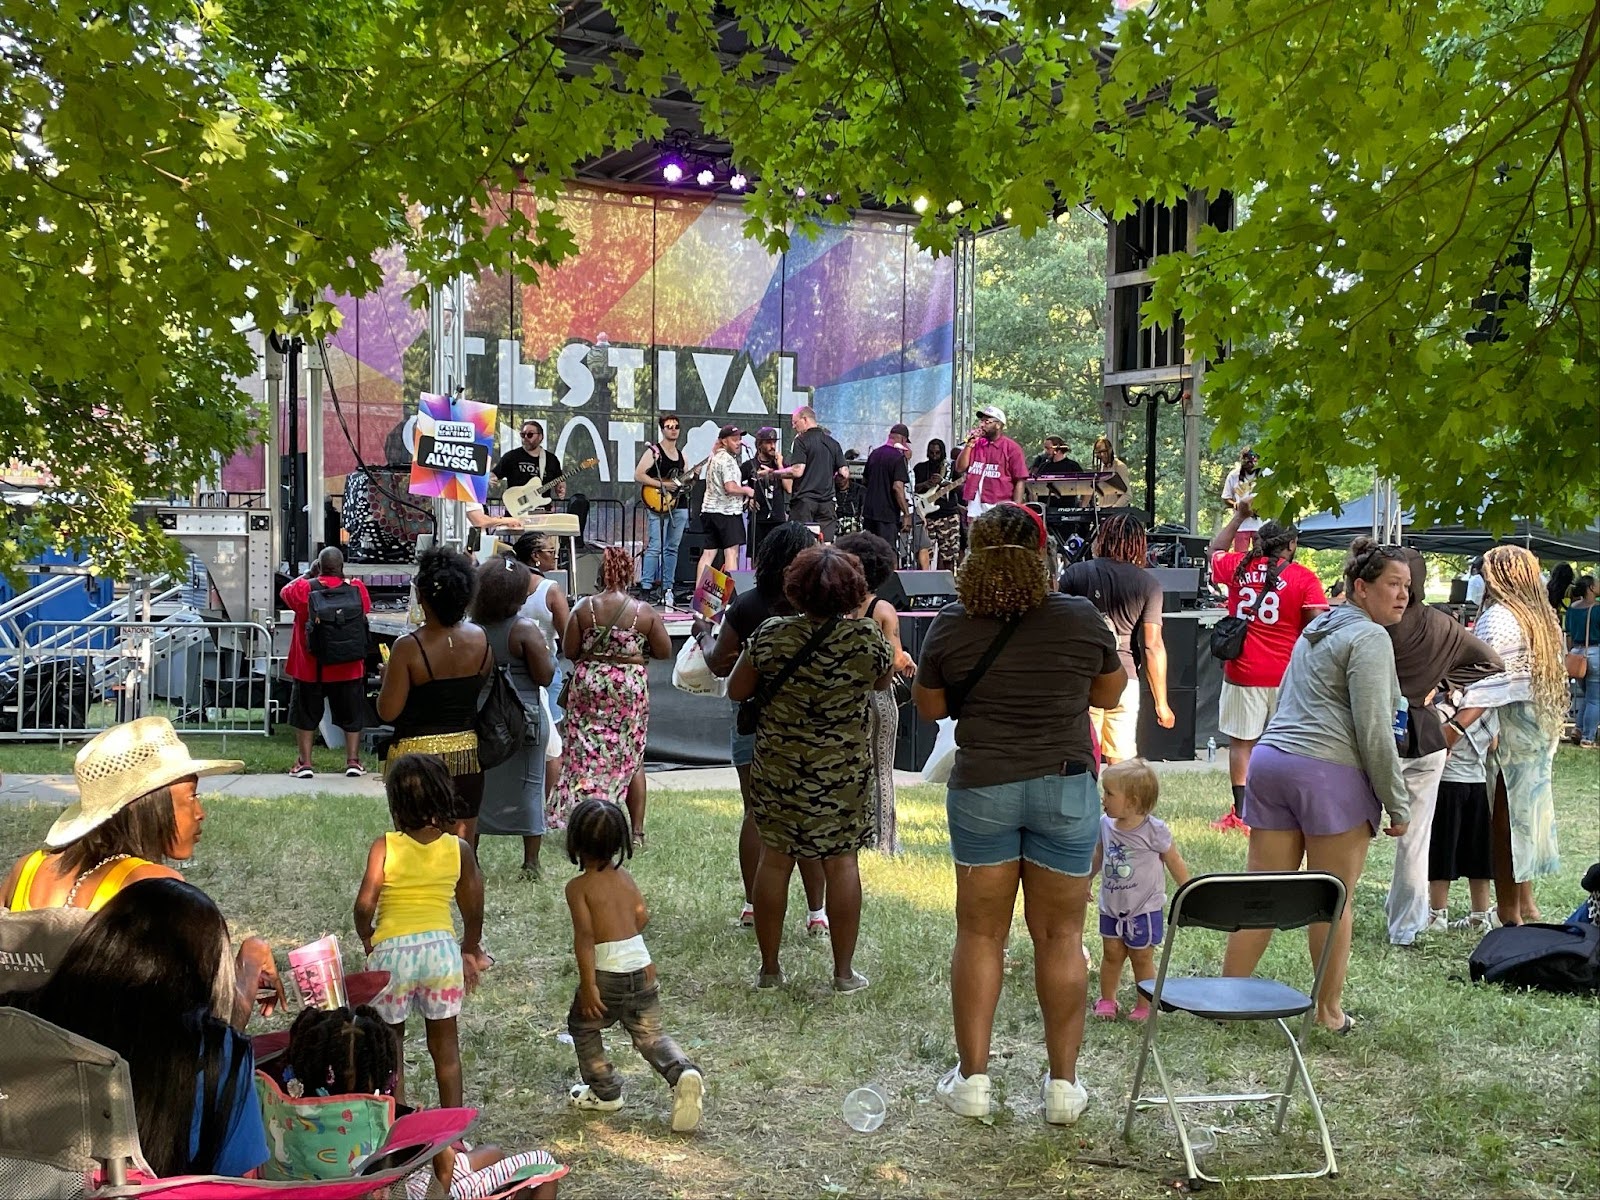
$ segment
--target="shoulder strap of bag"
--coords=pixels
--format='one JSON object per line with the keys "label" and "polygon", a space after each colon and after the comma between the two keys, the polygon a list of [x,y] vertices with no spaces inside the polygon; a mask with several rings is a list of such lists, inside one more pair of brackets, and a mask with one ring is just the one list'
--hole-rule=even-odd
{"label": "shoulder strap of bag", "polygon": [[1275,591],[1283,570],[1288,566],[1287,561],[1274,559],[1269,565],[1262,590],[1256,595],[1251,603],[1247,605],[1242,605],[1236,615],[1245,620],[1251,620],[1255,610],[1265,595]]}
{"label": "shoulder strap of bag", "polygon": [[1009,618],[997,633],[976,665],[961,682],[958,688],[959,701],[963,703],[981,677],[985,674],[1021,623],[1025,614],[1020,613]]}
{"label": "shoulder strap of bag", "polygon": [[806,659],[825,639],[828,634],[837,623],[837,618],[830,618],[823,623],[788,661],[772,680],[771,684],[759,693],[758,700],[763,707],[777,694],[797,669],[802,660]]}

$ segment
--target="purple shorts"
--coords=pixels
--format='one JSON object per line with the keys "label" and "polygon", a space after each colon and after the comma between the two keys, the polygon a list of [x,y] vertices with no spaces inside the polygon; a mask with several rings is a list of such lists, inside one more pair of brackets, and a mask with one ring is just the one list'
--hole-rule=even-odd
{"label": "purple shorts", "polygon": [[1292,754],[1262,743],[1251,754],[1246,786],[1244,820],[1253,828],[1282,831],[1298,831],[1307,836],[1329,836],[1345,833],[1366,823],[1374,836],[1382,824],[1382,808],[1366,775],[1359,768]]}
{"label": "purple shorts", "polygon": [[1099,912],[1099,931],[1102,937],[1121,940],[1128,950],[1140,950],[1160,946],[1164,931],[1163,912],[1159,910],[1123,917],[1118,917],[1103,911]]}

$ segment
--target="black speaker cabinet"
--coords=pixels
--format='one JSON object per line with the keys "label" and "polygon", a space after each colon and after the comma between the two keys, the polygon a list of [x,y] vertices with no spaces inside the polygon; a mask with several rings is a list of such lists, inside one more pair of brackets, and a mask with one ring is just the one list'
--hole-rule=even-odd
{"label": "black speaker cabinet", "polygon": [[902,570],[896,572],[878,591],[879,596],[893,605],[897,611],[936,611],[955,598],[954,575],[948,571],[936,570],[922,571]]}
{"label": "black speaker cabinet", "polygon": [[[931,752],[937,733],[937,724],[921,720],[913,704],[909,701],[900,705],[894,768],[907,771],[920,771]],[[934,613],[925,615],[905,615],[900,618],[900,631],[903,647],[914,660],[919,659],[923,639],[934,618]]]}
{"label": "black speaker cabinet", "polygon": [[680,541],[674,571],[673,590],[685,597],[693,590],[697,581],[697,568],[700,555],[705,548],[707,538],[701,526],[698,514],[694,514],[691,518]]}

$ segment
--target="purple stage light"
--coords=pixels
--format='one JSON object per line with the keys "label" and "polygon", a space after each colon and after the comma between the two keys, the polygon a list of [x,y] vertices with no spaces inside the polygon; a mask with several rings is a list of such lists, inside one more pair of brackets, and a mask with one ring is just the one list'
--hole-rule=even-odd
{"label": "purple stage light", "polygon": [[703,187],[711,187],[715,182],[715,174],[713,170],[709,168],[703,168],[696,174],[696,182]]}
{"label": "purple stage light", "polygon": [[742,191],[746,188],[748,181],[745,175],[741,172],[736,172],[729,180],[730,189],[737,192]]}
{"label": "purple stage light", "polygon": [[684,168],[681,162],[669,158],[662,166],[662,177],[670,184],[676,184],[684,178]]}

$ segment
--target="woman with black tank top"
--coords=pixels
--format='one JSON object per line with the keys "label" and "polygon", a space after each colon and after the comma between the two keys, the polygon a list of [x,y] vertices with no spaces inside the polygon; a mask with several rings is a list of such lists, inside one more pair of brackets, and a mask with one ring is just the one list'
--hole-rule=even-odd
{"label": "woman with black tank top", "polygon": [[[873,831],[875,848],[886,854],[897,854],[900,848],[897,830],[895,785],[893,771],[898,728],[898,701],[892,688],[869,695],[869,735],[874,775]],[[915,674],[915,664],[904,650],[900,637],[898,615],[892,603],[879,597],[878,592],[896,572],[895,552],[881,536],[860,531],[840,538],[836,545],[841,550],[858,558],[870,592],[858,616],[871,618],[892,645],[896,672],[908,676]]]}
{"label": "woman with black tank top", "polygon": [[478,813],[482,801],[484,781],[477,755],[476,721],[479,695],[493,659],[484,630],[464,618],[474,592],[476,569],[470,556],[444,547],[423,553],[414,584],[425,621],[417,630],[397,640],[385,669],[376,707],[381,719],[393,725],[395,739],[388,753],[389,762],[406,753],[434,754],[444,760],[457,788],[458,807],[451,814],[460,835],[476,846]]}

